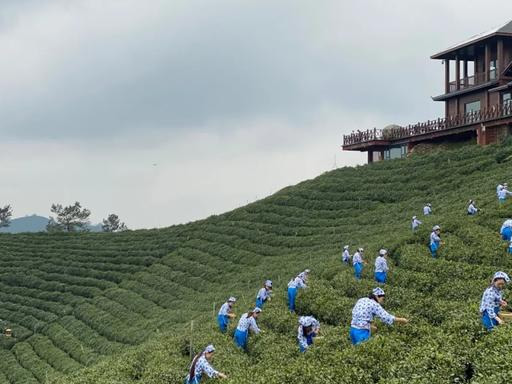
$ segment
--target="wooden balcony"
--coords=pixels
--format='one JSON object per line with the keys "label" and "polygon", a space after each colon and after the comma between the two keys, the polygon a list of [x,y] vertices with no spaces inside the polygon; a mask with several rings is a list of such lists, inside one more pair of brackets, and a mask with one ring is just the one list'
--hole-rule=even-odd
{"label": "wooden balcony", "polygon": [[367,150],[402,142],[427,140],[433,138],[457,133],[466,130],[472,130],[481,123],[486,123],[503,120],[503,123],[512,123],[512,102],[493,106],[489,108],[465,114],[456,115],[449,118],[440,118],[436,120],[410,125],[404,127],[398,126],[382,130],[375,129],[364,131],[360,131],[347,135],[343,135],[343,150]]}
{"label": "wooden balcony", "polygon": [[[496,70],[491,70],[489,74],[489,78],[487,78],[487,73],[476,73],[475,75],[463,78],[458,81],[453,81],[449,83],[448,93],[457,92],[455,91],[463,90],[484,84],[490,81],[496,80]],[[458,87],[456,86],[458,82]]]}

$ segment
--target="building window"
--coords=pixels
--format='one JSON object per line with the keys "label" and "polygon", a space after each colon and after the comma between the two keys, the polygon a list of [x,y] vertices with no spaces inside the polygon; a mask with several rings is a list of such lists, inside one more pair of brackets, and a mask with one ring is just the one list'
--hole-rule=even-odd
{"label": "building window", "polygon": [[496,79],[496,60],[492,60],[490,61],[489,72],[489,76],[490,80],[492,80]]}
{"label": "building window", "polygon": [[465,104],[465,114],[467,114],[480,111],[480,100],[468,103]]}
{"label": "building window", "polygon": [[507,104],[512,102],[512,93],[510,92],[506,93],[505,92],[502,96],[502,104]]}
{"label": "building window", "polygon": [[407,156],[407,147],[406,145],[402,145],[401,148],[401,157],[404,158]]}
{"label": "building window", "polygon": [[390,150],[388,149],[386,150],[384,150],[384,160],[389,160],[390,158]]}

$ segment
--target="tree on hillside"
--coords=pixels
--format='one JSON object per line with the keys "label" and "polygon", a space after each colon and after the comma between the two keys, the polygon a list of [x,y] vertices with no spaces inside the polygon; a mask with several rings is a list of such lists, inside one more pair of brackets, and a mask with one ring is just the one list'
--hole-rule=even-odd
{"label": "tree on hillside", "polygon": [[79,202],[74,202],[76,204],[64,207],[60,204],[52,204],[50,211],[56,215],[56,217],[50,217],[47,227],[47,232],[79,232],[88,231],[88,225],[90,224],[89,217],[91,213],[88,209],[82,208]]}
{"label": "tree on hillside", "polygon": [[128,229],[124,222],[120,222],[120,221],[119,217],[115,214],[110,214],[107,219],[104,219],[102,223],[102,230],[105,232],[119,232],[128,230]]}
{"label": "tree on hillside", "polygon": [[10,221],[12,216],[12,207],[9,205],[7,205],[2,208],[0,206],[0,228],[3,227],[7,227],[10,225]]}

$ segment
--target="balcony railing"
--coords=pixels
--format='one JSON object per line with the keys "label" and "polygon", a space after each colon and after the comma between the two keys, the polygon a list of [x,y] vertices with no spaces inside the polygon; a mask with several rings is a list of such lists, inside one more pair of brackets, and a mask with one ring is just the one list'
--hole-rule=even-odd
{"label": "balcony railing", "polygon": [[489,74],[489,80],[488,80],[485,72],[481,73],[476,73],[475,75],[463,78],[459,80],[459,88],[457,88],[457,80],[453,81],[449,83],[449,89],[448,93],[454,92],[458,90],[461,90],[473,87],[488,82],[488,81],[496,79],[496,70],[492,68]]}
{"label": "balcony railing", "polygon": [[354,132],[348,135],[343,135],[343,145],[346,146],[357,144],[362,144],[374,141],[390,141],[408,138],[425,134],[443,131],[451,129],[504,118],[508,117],[512,117],[512,102],[508,102],[503,104],[493,106],[482,110],[454,116],[447,118],[440,118],[436,120],[405,126],[407,127],[398,126],[382,130],[378,129]]}

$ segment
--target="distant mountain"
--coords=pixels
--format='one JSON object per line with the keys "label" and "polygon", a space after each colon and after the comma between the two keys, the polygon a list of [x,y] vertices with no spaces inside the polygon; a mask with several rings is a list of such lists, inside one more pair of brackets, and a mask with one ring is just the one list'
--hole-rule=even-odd
{"label": "distant mountain", "polygon": [[[9,227],[5,228],[0,228],[0,233],[11,233],[34,232],[45,232],[46,228],[49,218],[40,216],[33,214],[35,215],[28,216],[12,219]],[[101,224],[97,224],[95,225],[90,225],[89,228],[91,232],[101,232],[102,230]]]}

